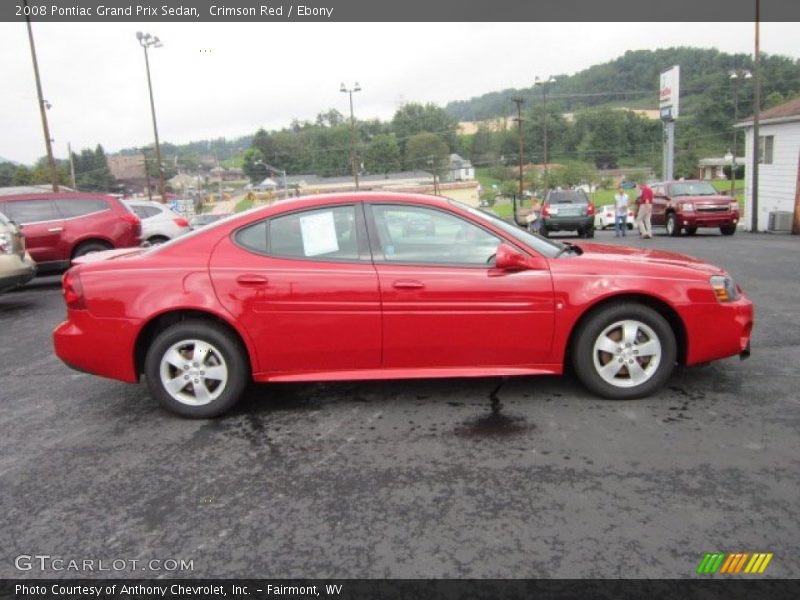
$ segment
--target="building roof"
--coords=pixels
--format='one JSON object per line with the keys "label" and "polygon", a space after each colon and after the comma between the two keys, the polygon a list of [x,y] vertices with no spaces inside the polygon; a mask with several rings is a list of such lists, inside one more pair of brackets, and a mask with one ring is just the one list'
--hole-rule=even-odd
{"label": "building roof", "polygon": [[[727,160],[723,157],[711,157],[698,160],[698,166],[726,166],[730,164],[730,160]],[[745,164],[745,157],[736,157],[736,164],[741,165]]]}
{"label": "building roof", "polygon": [[[759,124],[770,122],[774,123],[795,121],[800,120],[800,95],[789,101],[769,109],[760,113],[759,120]],[[749,127],[753,125],[753,118],[751,117],[736,124],[737,127]]]}

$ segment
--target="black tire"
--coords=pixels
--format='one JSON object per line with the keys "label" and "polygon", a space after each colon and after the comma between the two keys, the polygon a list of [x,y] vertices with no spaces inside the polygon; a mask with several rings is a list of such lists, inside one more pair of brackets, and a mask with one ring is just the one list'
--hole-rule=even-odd
{"label": "black tire", "polygon": [[721,230],[722,235],[729,236],[731,236],[735,234],[736,230],[736,226],[722,226],[724,227],[720,227],[720,232]]}
{"label": "black tire", "polygon": [[74,251],[72,257],[73,259],[88,254],[112,249],[112,246],[104,242],[98,241],[88,241],[80,244]]}
{"label": "black tire", "polygon": [[593,227],[586,230],[585,235],[586,238],[594,238],[595,231]]}
{"label": "black tire", "polygon": [[[630,302],[623,302],[598,309],[581,324],[575,334],[571,348],[574,369],[580,381],[593,393],[612,400],[624,400],[645,397],[660,389],[668,380],[674,368],[677,356],[677,346],[675,335],[667,321],[656,311],[641,304]],[[635,360],[647,378],[633,386],[631,373],[624,364],[615,373],[620,376],[618,384],[609,382],[601,376],[596,365],[606,367],[618,360],[623,363],[624,357],[598,351],[598,360],[595,362],[595,344],[609,329],[624,321],[638,323],[636,342],[626,351],[631,352],[638,347],[644,348],[644,343],[649,343],[652,332],[660,345],[660,355],[656,363],[650,363],[656,357],[649,358],[627,354],[627,359]],[[621,336],[619,342],[620,348],[624,346]],[[601,364],[601,357],[606,357],[606,362]],[[651,331],[646,333],[641,324]],[[612,334],[618,330],[611,329]]]}
{"label": "black tire", "polygon": [[541,236],[546,238],[549,237],[549,232],[547,228],[543,226],[540,228],[540,232],[539,232]]}
{"label": "black tire", "polygon": [[165,236],[159,235],[155,235],[147,239],[148,242],[152,245],[156,245],[164,243],[170,240],[170,238]]}
{"label": "black tire", "polygon": [[696,235],[698,227],[687,227],[686,230],[687,235],[692,236]]}
{"label": "black tire", "polygon": [[634,227],[633,224],[627,224],[627,229],[630,231],[632,231]]}
{"label": "black tire", "polygon": [[[176,323],[159,334],[151,343],[146,353],[144,369],[148,386],[153,397],[166,409],[185,417],[196,418],[211,418],[223,414],[235,405],[243,394],[250,378],[249,360],[239,341],[224,326],[208,321],[194,319]],[[187,382],[176,394],[182,394],[188,399],[197,398],[192,377],[202,378],[201,384],[213,399],[203,404],[193,404],[178,399],[166,389],[162,379],[162,360],[170,350],[185,341],[185,348],[191,347],[191,358],[185,358],[190,367],[186,372],[174,367],[175,381],[179,380],[183,371],[189,374],[182,377]],[[209,377],[210,383],[206,385],[205,372],[199,369],[210,369],[220,366],[227,368],[226,379],[222,382]],[[196,362],[191,341],[199,341],[210,346],[211,350]],[[166,365],[165,369],[169,372],[173,367]]]}
{"label": "black tire", "polygon": [[678,223],[675,213],[669,213],[666,218],[666,221],[665,225],[668,236],[676,237],[680,236],[681,231],[681,227]]}

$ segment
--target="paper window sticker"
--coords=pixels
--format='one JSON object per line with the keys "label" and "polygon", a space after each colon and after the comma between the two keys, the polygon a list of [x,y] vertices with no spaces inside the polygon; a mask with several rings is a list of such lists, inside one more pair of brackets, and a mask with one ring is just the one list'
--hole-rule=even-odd
{"label": "paper window sticker", "polygon": [[336,226],[332,210],[303,216],[299,219],[300,223],[303,246],[305,256],[315,256],[338,251],[339,247],[336,231]]}

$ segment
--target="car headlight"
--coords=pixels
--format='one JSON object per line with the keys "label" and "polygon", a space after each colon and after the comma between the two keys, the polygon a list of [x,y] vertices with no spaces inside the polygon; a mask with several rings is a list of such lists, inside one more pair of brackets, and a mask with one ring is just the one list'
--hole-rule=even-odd
{"label": "car headlight", "polygon": [[718,275],[710,277],[710,284],[718,301],[723,302],[728,302],[736,300],[739,298],[739,291],[733,279],[729,276]]}
{"label": "car headlight", "polygon": [[11,234],[7,233],[0,233],[0,254],[14,254],[13,246]]}
{"label": "car headlight", "polygon": [[682,211],[683,212],[692,212],[694,211],[694,207],[692,203],[682,203],[678,205],[678,209]]}

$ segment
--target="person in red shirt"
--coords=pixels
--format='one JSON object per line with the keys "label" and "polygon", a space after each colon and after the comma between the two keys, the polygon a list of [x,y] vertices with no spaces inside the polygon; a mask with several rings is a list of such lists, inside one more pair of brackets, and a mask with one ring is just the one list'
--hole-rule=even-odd
{"label": "person in red shirt", "polygon": [[652,239],[652,226],[651,222],[653,199],[653,190],[646,184],[637,185],[640,189],[640,194],[637,200],[637,220],[641,239]]}

